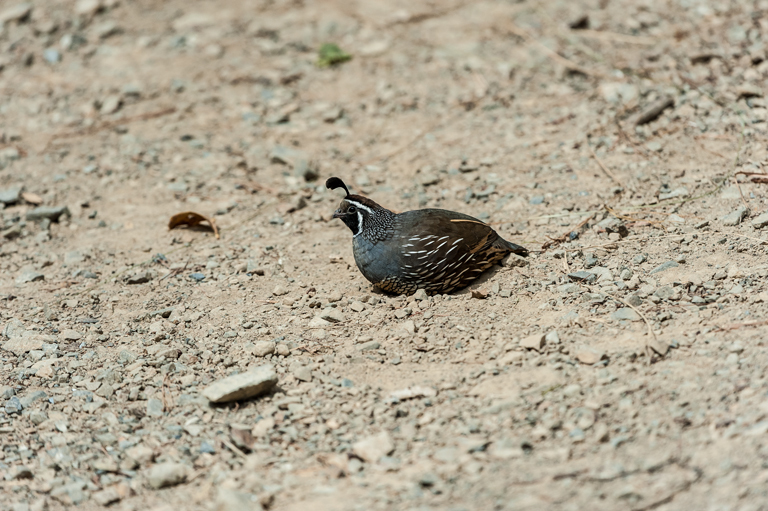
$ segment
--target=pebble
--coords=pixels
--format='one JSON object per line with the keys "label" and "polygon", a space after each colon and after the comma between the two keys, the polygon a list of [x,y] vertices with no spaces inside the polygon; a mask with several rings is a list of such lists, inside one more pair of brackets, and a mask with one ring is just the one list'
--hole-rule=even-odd
{"label": "pebble", "polygon": [[424,289],[419,289],[413,294],[413,299],[420,301],[428,300],[429,299],[428,295]]}
{"label": "pebble", "polygon": [[15,282],[18,284],[22,284],[32,282],[43,281],[45,278],[44,274],[38,272],[33,270],[28,270],[23,272],[16,278]]}
{"label": "pebble", "polygon": [[312,382],[312,373],[309,367],[304,366],[295,370],[293,373],[294,376],[297,380],[305,382]]}
{"label": "pebble", "polygon": [[365,304],[357,300],[352,302],[349,306],[351,310],[358,313],[364,311],[366,308]]}
{"label": "pebble", "polygon": [[345,321],[344,315],[342,313],[338,308],[327,308],[320,313],[320,318],[331,323],[340,323]]}
{"label": "pebble", "polygon": [[254,346],[252,350],[253,354],[259,357],[263,357],[271,354],[275,352],[276,347],[276,343],[273,341],[259,341],[254,344]]}
{"label": "pebble", "polygon": [[674,261],[667,261],[658,266],[649,272],[650,274],[654,274],[662,272],[668,269],[678,267],[679,265],[680,264]]}
{"label": "pebble", "polygon": [[290,355],[290,350],[288,346],[286,344],[282,343],[278,343],[276,346],[275,350],[275,354],[279,355],[280,356],[285,356],[283,357]]}
{"label": "pebble", "polygon": [[9,415],[16,413],[21,413],[23,406],[20,401],[18,397],[13,396],[4,403],[4,407],[5,413]]}
{"label": "pebble", "polygon": [[57,49],[53,48],[48,48],[43,51],[43,57],[45,61],[51,64],[57,63],[61,61],[61,53]]}
{"label": "pebble", "polygon": [[16,186],[0,190],[0,202],[9,205],[14,204],[20,200],[20,195],[22,190],[22,186]]}
{"label": "pebble", "polygon": [[544,334],[535,334],[522,339],[520,342],[520,347],[537,351],[540,351],[545,346],[546,342]]}
{"label": "pebble", "polygon": [[[274,366],[270,365],[262,365],[248,371],[219,380],[206,387],[202,392],[203,396],[213,403],[222,403],[248,399],[264,393],[270,390],[278,381]],[[285,346],[283,343],[278,346]]]}
{"label": "pebble", "polygon": [[583,364],[592,365],[607,359],[607,355],[604,352],[585,347],[582,347],[577,350],[575,354],[576,359]]}
{"label": "pebble", "polygon": [[732,212],[726,215],[721,218],[723,225],[728,226],[734,226],[739,225],[746,216],[748,212],[747,208],[742,205]]}
{"label": "pebble", "polygon": [[597,279],[597,275],[595,273],[586,271],[581,269],[580,271],[569,273],[568,276],[570,279],[576,282],[586,282],[590,283],[595,281]]}
{"label": "pebble", "polygon": [[757,229],[761,229],[768,225],[768,212],[764,212],[752,220],[753,227]]}
{"label": "pebble", "polygon": [[46,206],[40,206],[31,210],[26,213],[26,220],[31,221],[40,221],[46,219],[57,223],[62,216],[71,216],[69,209],[65,206],[54,207]]}
{"label": "pebble", "polygon": [[147,481],[151,488],[156,489],[172,486],[185,482],[188,476],[189,470],[187,466],[181,463],[171,462],[166,462],[155,465],[149,469],[146,475]]}
{"label": "pebble", "polygon": [[62,340],[72,341],[76,341],[82,339],[82,333],[71,329],[67,329],[62,332],[59,336]]}
{"label": "pebble", "polygon": [[394,444],[390,435],[385,430],[377,434],[367,437],[357,442],[352,445],[352,453],[368,463],[374,463],[383,457],[391,453],[394,449]]}
{"label": "pebble", "polygon": [[146,415],[152,417],[162,417],[164,414],[164,406],[161,400],[155,398],[151,398],[147,400],[146,407]]}

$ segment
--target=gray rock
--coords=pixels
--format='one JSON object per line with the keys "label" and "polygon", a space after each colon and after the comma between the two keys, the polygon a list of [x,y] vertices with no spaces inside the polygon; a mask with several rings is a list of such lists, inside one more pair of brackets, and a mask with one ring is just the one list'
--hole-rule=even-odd
{"label": "gray rock", "polygon": [[47,393],[41,390],[31,392],[31,393],[21,398],[20,397],[20,402],[23,408],[28,408],[35,402],[39,400],[47,397]]}
{"label": "gray rock", "polygon": [[76,341],[82,338],[83,334],[75,330],[71,329],[67,329],[62,332],[59,336],[62,340],[72,341]]}
{"label": "gray rock", "polygon": [[628,307],[624,307],[617,310],[610,314],[611,319],[620,321],[624,320],[631,321],[639,321],[642,319],[637,312],[632,309]]}
{"label": "gray rock", "polygon": [[[581,289],[579,285],[574,283],[570,283],[568,284],[564,284],[557,287],[557,291],[561,293],[571,294],[572,293],[578,293]],[[589,274],[594,275],[595,274]]]}
{"label": "gray rock", "polygon": [[679,290],[671,286],[662,286],[657,288],[653,295],[663,300],[679,300],[681,295]]}
{"label": "gray rock", "polygon": [[55,64],[61,61],[61,53],[57,49],[53,48],[48,48],[43,51],[43,57],[45,61],[51,64]]}
{"label": "gray rock", "polygon": [[632,263],[636,265],[638,265],[644,263],[647,259],[647,257],[643,254],[638,254],[632,259]]}
{"label": "gray rock", "polygon": [[337,308],[327,308],[320,313],[320,318],[326,321],[333,323],[342,323],[345,319],[341,311]]}
{"label": "gray rock", "polygon": [[760,229],[768,225],[768,212],[765,212],[755,218],[751,222],[754,228]]}
{"label": "gray rock", "polygon": [[502,260],[502,264],[506,267],[523,267],[529,264],[527,258],[520,256],[516,254],[510,254]]}
{"label": "gray rock", "polygon": [[21,186],[17,186],[1,190],[0,191],[0,202],[7,204],[13,204],[19,201],[22,188]]}
{"label": "gray rock", "polygon": [[579,282],[584,281],[589,283],[593,282],[597,279],[597,275],[594,273],[582,270],[579,271],[570,273],[569,272],[568,276],[572,281]]}
{"label": "gray rock", "polygon": [[108,487],[103,490],[95,492],[91,495],[94,501],[101,506],[108,506],[122,499],[117,490],[113,487]]}
{"label": "gray rock", "polygon": [[202,393],[208,400],[214,403],[221,403],[247,399],[264,393],[270,390],[278,381],[274,366],[270,365],[262,365],[243,373],[234,375],[215,382],[208,386]]}
{"label": "gray rock", "polygon": [[683,187],[679,187],[669,192],[664,193],[660,193],[658,197],[660,201],[661,200],[667,200],[675,198],[684,197],[688,196],[689,192],[687,188]]}
{"label": "gray rock", "polygon": [[52,207],[48,206],[39,206],[26,213],[26,219],[29,221],[40,221],[47,219],[53,222],[58,222],[61,216],[72,216],[67,206]]}
{"label": "gray rock", "polygon": [[22,284],[32,282],[41,281],[45,279],[44,274],[38,272],[33,270],[24,271],[16,278],[15,282],[18,284]]}
{"label": "gray rock", "polygon": [[357,349],[360,351],[366,351],[378,349],[380,347],[380,343],[376,341],[368,341],[358,345]]}
{"label": "gray rock", "polygon": [[170,462],[167,462],[155,465],[147,472],[147,482],[151,488],[156,489],[172,486],[182,483],[187,479],[189,471],[186,465],[180,463]]}
{"label": "gray rock", "polygon": [[678,267],[679,265],[680,264],[674,261],[667,261],[658,266],[652,270],[651,269],[650,274],[654,274],[662,272],[668,269]]}
{"label": "gray rock", "polygon": [[723,225],[728,226],[735,226],[741,223],[748,213],[748,209],[742,205],[732,212],[725,216],[721,218]]}
{"label": "gray rock", "polygon": [[21,157],[19,150],[15,147],[7,147],[3,149],[0,149],[0,169],[7,167],[10,162],[17,160]]}
{"label": "gray rock", "polygon": [[147,400],[146,408],[146,412],[147,416],[154,417],[162,417],[164,414],[164,407],[162,401],[155,398],[151,398]]}
{"label": "gray rock", "polygon": [[21,413],[23,406],[20,401],[18,397],[13,396],[4,403],[4,407],[5,413],[9,415],[16,413]]}

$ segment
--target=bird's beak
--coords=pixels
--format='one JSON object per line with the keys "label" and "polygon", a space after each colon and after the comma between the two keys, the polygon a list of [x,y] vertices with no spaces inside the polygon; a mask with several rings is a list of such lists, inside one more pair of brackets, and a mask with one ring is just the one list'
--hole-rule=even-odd
{"label": "bird's beak", "polygon": [[342,218],[344,215],[344,213],[340,212],[342,211],[338,209],[333,213],[332,218]]}

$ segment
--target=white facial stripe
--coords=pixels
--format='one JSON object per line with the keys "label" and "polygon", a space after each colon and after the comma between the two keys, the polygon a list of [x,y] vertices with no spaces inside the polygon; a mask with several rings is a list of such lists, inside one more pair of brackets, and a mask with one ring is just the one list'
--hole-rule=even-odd
{"label": "white facial stripe", "polygon": [[358,223],[358,229],[357,233],[353,234],[353,238],[360,234],[362,231],[363,222],[363,218],[362,214],[359,210],[357,213]]}
{"label": "white facial stripe", "polygon": [[373,214],[373,211],[368,207],[356,201],[348,199],[345,199],[347,202],[369,213],[369,214]]}

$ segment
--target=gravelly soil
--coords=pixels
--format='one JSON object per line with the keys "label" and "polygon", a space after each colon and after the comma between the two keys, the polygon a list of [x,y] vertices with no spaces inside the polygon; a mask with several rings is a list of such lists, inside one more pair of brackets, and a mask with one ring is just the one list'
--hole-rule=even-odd
{"label": "gravelly soil", "polygon": [[[0,5],[0,201],[2,208],[0,300],[0,510],[113,508],[126,510],[473,509],[766,509],[768,473],[767,304],[765,185],[759,182],[766,163],[768,2],[653,1],[547,2],[261,1],[35,1]],[[489,221],[505,238],[533,250],[528,260],[508,259],[462,293],[428,298],[387,296],[374,291],[354,266],[349,229],[330,217],[341,196],[322,187],[332,174],[394,211],[441,206]],[[212,406],[201,392],[214,381],[263,365],[275,366],[279,383],[264,396]],[[215,218],[220,240],[206,227],[167,230],[171,215],[190,210]],[[338,66],[318,67],[318,47],[332,41],[354,57]]]}

